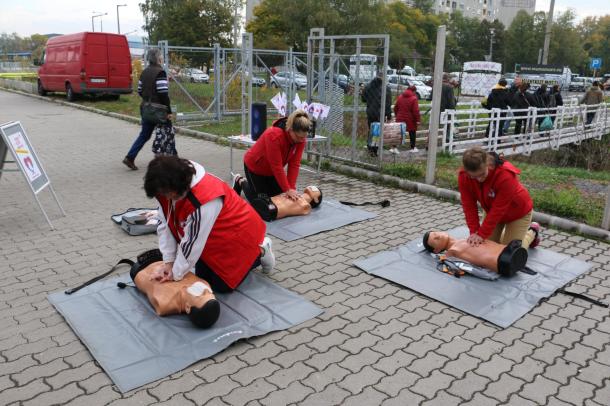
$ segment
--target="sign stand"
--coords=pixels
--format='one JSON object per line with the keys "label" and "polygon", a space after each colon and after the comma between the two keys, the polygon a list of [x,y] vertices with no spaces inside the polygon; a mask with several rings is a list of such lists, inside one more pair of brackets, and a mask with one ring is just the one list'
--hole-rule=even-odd
{"label": "sign stand", "polygon": [[[38,193],[48,186],[63,216],[66,216],[64,209],[60,203],[48,177],[41,164],[33,148],[21,123],[17,122],[11,122],[0,125],[0,177],[3,172],[22,172],[33,194],[36,201],[51,229],[55,229],[43,207],[38,197]],[[4,163],[17,163],[19,169],[3,169]],[[14,161],[6,161],[7,151],[11,151]]]}

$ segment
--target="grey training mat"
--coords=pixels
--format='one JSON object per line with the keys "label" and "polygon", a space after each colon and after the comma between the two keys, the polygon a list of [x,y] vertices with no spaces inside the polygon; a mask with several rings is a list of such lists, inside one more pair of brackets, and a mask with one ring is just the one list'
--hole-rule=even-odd
{"label": "grey training mat", "polygon": [[305,216],[300,216],[288,217],[267,223],[267,233],[286,241],[292,241],[312,235],[342,227],[349,224],[366,220],[376,217],[378,214],[342,204],[335,200],[329,199],[324,199],[319,207],[312,210],[310,214]]}
{"label": "grey training mat", "polygon": [[[536,271],[538,275],[529,275],[519,271],[513,278],[501,278],[495,281],[489,281],[470,276],[457,278],[436,270],[436,261],[423,249],[421,237],[392,251],[384,251],[362,260],[355,261],[354,265],[368,273],[384,278],[470,314],[481,318],[501,327],[508,327],[536,306],[541,299],[552,295],[555,291],[590,269],[590,264],[550,250],[538,248],[529,249],[528,267]],[[464,238],[469,234],[466,226],[449,231],[452,236]]]}
{"label": "grey training mat", "polygon": [[271,280],[252,271],[234,293],[215,295],[221,304],[220,318],[212,328],[205,330],[194,327],[186,315],[158,317],[144,295],[134,288],[119,289],[116,285],[118,281],[131,282],[130,276],[125,275],[95,283],[71,295],[66,295],[63,291],[50,294],[48,298],[65,319],[120,390],[125,392],[174,373],[200,360],[211,356],[221,351],[237,340],[289,328],[319,315],[323,311],[304,298],[275,284]]}

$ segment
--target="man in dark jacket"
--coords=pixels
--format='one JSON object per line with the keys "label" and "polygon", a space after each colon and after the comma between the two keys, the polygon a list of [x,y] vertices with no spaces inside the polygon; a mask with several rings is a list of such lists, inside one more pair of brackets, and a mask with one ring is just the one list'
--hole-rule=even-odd
{"label": "man in dark jacket", "polygon": [[[148,51],[147,58],[149,65],[141,74],[138,84],[138,93],[144,101],[165,105],[169,114],[171,112],[171,108],[169,96],[168,80],[167,75],[162,66],[162,57],[159,49],[153,48]],[[150,139],[157,123],[150,122],[141,117],[141,132],[134,142],[126,156],[122,162],[129,168],[133,170],[138,169],[135,163],[135,158],[144,145]],[[168,114],[168,120],[172,120],[172,115]]]}
{"label": "man in dark jacket", "polygon": [[[486,107],[490,110],[495,108],[502,110],[501,117],[506,117],[506,111],[508,108],[510,102],[509,97],[509,92],[507,88],[507,81],[503,78],[501,78],[491,91],[487,99]],[[504,126],[504,120],[500,120],[499,124],[498,133],[499,137],[503,136]],[[487,133],[489,136],[491,121],[487,128]]]}
{"label": "man in dark jacket", "polygon": [[[456,99],[454,93],[454,86],[450,82],[450,75],[444,72],[443,77],[441,92],[440,111],[441,113],[446,110],[451,110],[455,109],[457,104]],[[452,126],[449,122],[446,134],[446,141],[449,142],[451,132],[453,131]]]}
{"label": "man in dark jacket", "polygon": [[514,111],[515,123],[515,128],[514,135],[520,134],[525,132],[527,126],[525,124],[526,119],[522,118],[528,115],[527,111],[518,111],[528,109],[532,105],[527,91],[530,87],[529,83],[522,83],[520,86],[518,91],[516,92],[511,101],[511,107]]}
{"label": "man in dark jacket", "polygon": [[[383,83],[382,77],[383,72],[379,71],[374,79],[366,85],[360,99],[367,104],[366,110],[369,133],[367,144],[367,147],[371,156],[377,156],[378,147],[371,145],[371,137],[370,131],[372,122],[378,122],[382,119],[381,114],[382,87]],[[384,115],[385,119],[389,121],[391,118],[391,89],[386,84],[385,110]]]}

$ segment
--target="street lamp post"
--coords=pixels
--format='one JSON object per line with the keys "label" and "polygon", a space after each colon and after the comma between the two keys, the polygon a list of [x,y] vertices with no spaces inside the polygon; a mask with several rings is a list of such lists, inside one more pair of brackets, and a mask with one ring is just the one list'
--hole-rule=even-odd
{"label": "street lamp post", "polygon": [[119,35],[120,33],[120,26],[119,11],[119,7],[123,7],[128,5],[126,4],[118,4],[116,5],[117,21],[117,31]]}
{"label": "street lamp post", "polygon": [[[92,32],[95,32],[94,25],[94,18],[104,16],[108,14],[109,13],[100,13],[93,11],[93,14],[91,18],[92,24]],[[100,31],[103,31],[103,26],[101,22],[103,20],[100,20]],[[96,14],[97,13],[99,14]]]}

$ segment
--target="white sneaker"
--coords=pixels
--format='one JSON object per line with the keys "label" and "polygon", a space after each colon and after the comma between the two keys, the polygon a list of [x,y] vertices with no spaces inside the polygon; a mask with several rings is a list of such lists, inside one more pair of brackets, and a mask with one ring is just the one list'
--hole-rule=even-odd
{"label": "white sneaker", "polygon": [[265,237],[262,244],[260,246],[264,251],[260,258],[263,273],[267,274],[271,272],[275,265],[275,257],[272,251],[272,241],[269,237]]}
{"label": "white sneaker", "polygon": [[389,152],[396,155],[399,155],[400,152],[399,151],[396,147],[394,147],[390,149]]}
{"label": "white sneaker", "polygon": [[416,148],[418,147],[413,147],[415,148],[411,149],[411,152],[416,153],[420,151]]}

